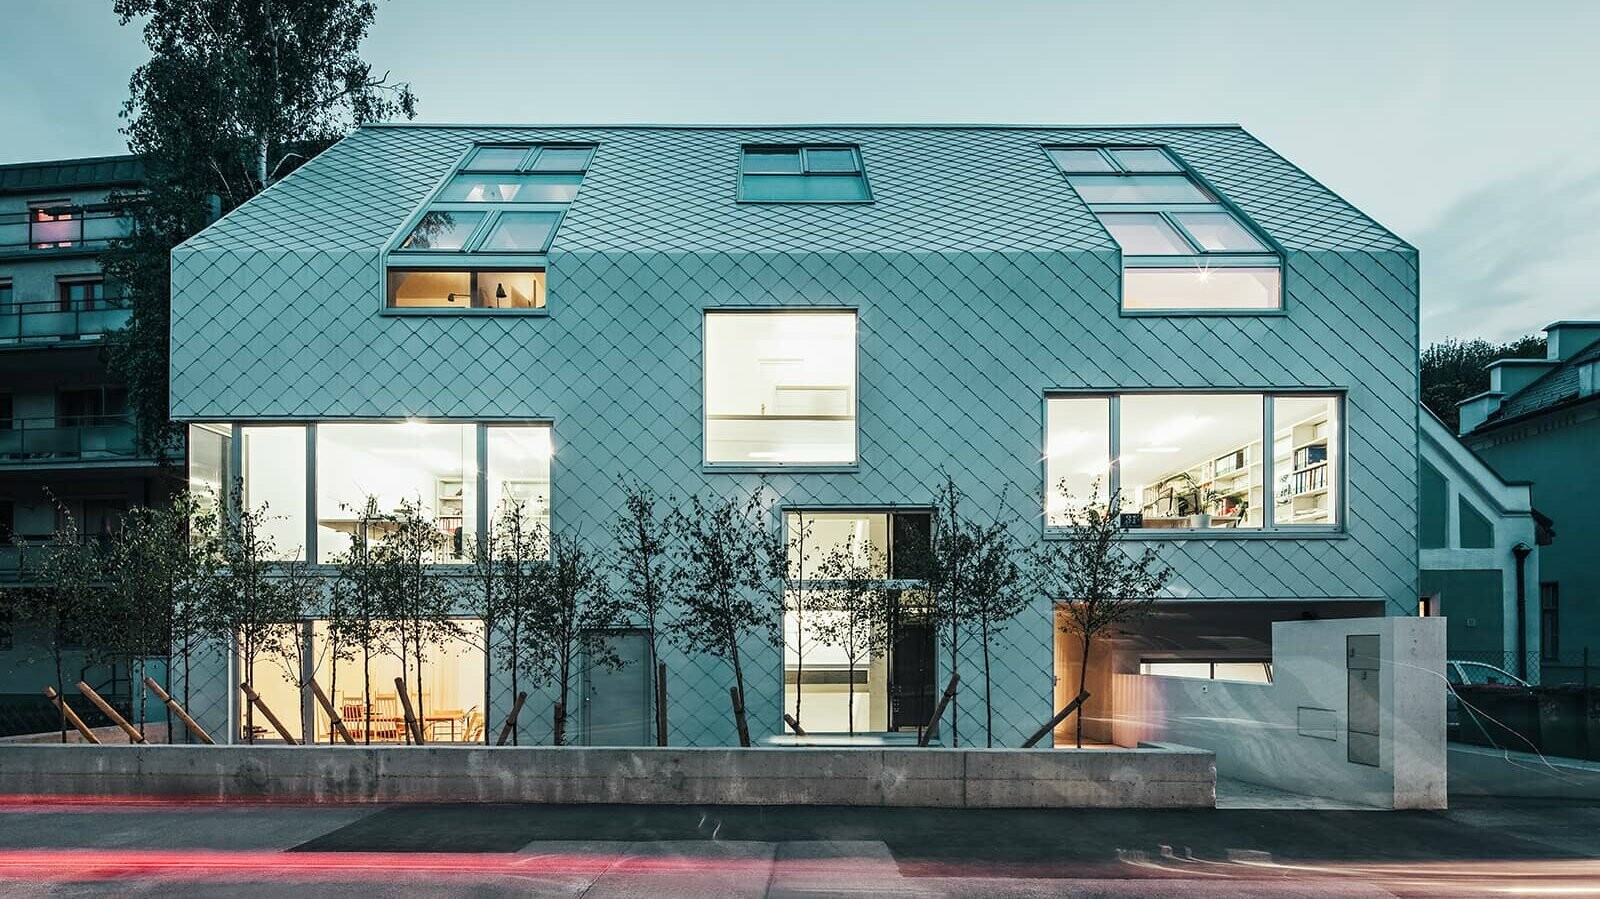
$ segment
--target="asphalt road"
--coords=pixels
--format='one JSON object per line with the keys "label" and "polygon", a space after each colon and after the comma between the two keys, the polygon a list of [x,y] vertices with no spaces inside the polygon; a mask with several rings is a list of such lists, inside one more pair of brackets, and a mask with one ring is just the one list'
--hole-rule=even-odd
{"label": "asphalt road", "polygon": [[293,896],[374,899],[447,895],[600,897],[763,896],[1444,896],[1551,894],[1600,896],[1600,807],[1572,804],[1479,802],[1443,812],[1246,809],[1179,811],[1028,811],[824,808],[464,805],[312,806],[139,802],[105,803],[16,798],[0,804],[0,896]]}

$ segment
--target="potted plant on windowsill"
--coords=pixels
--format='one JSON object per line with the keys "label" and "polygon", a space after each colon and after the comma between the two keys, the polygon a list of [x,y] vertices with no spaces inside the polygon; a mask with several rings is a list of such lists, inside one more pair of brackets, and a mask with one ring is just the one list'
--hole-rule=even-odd
{"label": "potted plant on windowsill", "polygon": [[1188,518],[1189,527],[1197,529],[1207,529],[1212,527],[1213,510],[1223,497],[1208,486],[1202,485],[1188,472],[1184,472],[1174,478],[1171,482],[1174,486],[1174,500],[1179,515]]}

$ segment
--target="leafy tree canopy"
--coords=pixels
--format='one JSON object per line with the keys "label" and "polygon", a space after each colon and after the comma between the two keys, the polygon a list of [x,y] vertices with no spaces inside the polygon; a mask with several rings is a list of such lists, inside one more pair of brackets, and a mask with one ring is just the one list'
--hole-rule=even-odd
{"label": "leafy tree canopy", "polygon": [[1488,364],[1506,358],[1544,358],[1546,354],[1546,338],[1530,335],[1502,344],[1496,344],[1480,339],[1465,341],[1450,339],[1430,345],[1421,353],[1421,400],[1433,413],[1454,430],[1460,421],[1456,404],[1489,388]]}
{"label": "leafy tree canopy", "polygon": [[122,283],[132,309],[131,321],[110,345],[110,364],[128,383],[145,450],[162,452],[177,434],[167,417],[169,251],[220,215],[234,209],[363,122],[415,116],[416,99],[408,84],[375,73],[359,52],[376,13],[374,0],[115,0],[114,9],[123,26],[140,19],[151,58],[133,72],[123,114],[129,149],[143,159],[146,188],[121,199],[136,220],[133,236],[115,242],[101,261],[107,273]]}

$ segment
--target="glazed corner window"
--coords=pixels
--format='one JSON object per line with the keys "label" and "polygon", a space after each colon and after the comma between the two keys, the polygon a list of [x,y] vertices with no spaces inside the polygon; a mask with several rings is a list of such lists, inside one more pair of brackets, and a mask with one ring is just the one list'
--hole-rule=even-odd
{"label": "glazed corner window", "polygon": [[546,306],[545,271],[398,269],[391,268],[388,273],[388,307],[400,309],[508,309],[541,310]]}
{"label": "glazed corner window", "polygon": [[1307,526],[1338,526],[1340,398],[1330,394],[1180,393],[1051,396],[1046,398],[1046,524],[1053,527],[1065,526],[1086,506],[1102,506],[1115,494],[1130,526],[1147,529],[1285,529]]}
{"label": "glazed corner window", "polygon": [[746,145],[742,150],[739,198],[742,202],[769,203],[851,203],[870,202],[872,198],[866,179],[858,146],[850,145]]}
{"label": "glazed corner window", "polygon": [[856,460],[856,314],[852,311],[807,311],[731,311],[706,313],[704,326],[705,458],[706,463],[767,466],[853,464]]}
{"label": "glazed corner window", "polygon": [[1182,166],[1169,152],[1159,147],[1053,147],[1045,150],[1083,201],[1088,205],[1123,251],[1123,309],[1138,312],[1232,312],[1273,311],[1281,308],[1281,260],[1263,237]]}

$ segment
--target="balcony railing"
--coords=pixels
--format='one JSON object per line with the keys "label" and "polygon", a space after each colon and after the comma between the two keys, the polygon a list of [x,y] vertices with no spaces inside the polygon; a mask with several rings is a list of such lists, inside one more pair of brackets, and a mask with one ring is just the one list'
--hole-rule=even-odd
{"label": "balcony railing", "polygon": [[129,415],[73,416],[69,418],[0,419],[0,466],[12,467],[61,462],[101,462],[134,461],[149,457],[138,450],[137,429]]}
{"label": "balcony railing", "polygon": [[0,214],[0,254],[34,251],[103,249],[114,239],[128,236],[132,232],[133,221],[123,208],[102,204],[86,206],[65,206]]}
{"label": "balcony railing", "polygon": [[0,345],[25,343],[71,341],[97,338],[121,328],[130,320],[131,310],[119,299],[101,299],[66,303],[45,301],[14,303],[0,307]]}

